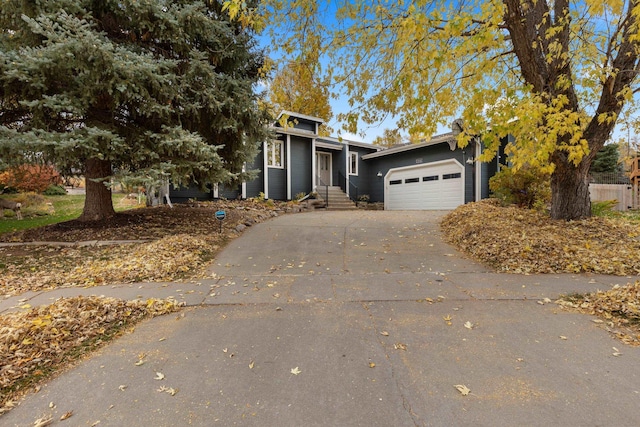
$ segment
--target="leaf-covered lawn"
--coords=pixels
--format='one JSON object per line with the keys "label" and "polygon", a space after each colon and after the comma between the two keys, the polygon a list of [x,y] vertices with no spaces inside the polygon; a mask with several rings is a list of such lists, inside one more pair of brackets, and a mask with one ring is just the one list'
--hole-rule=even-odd
{"label": "leaf-covered lawn", "polygon": [[520,273],[591,273],[621,275],[640,275],[640,223],[619,218],[606,218],[596,217],[580,221],[553,221],[547,215],[535,211],[513,207],[503,207],[491,200],[462,205],[444,218],[441,225],[446,240],[463,252],[501,272]]}
{"label": "leaf-covered lawn", "polygon": [[[204,276],[207,264],[227,241],[239,235],[238,226],[249,226],[272,217],[277,209],[262,203],[245,201],[210,203],[197,207],[179,206],[172,208],[144,208],[118,213],[115,218],[105,222],[87,223],[72,221],[0,236],[0,240],[16,242],[42,241],[61,242],[131,240],[146,240],[142,243],[101,246],[16,246],[0,248],[0,296],[18,295],[24,292],[75,286],[90,286],[148,281],[170,281]],[[223,209],[228,213],[220,234],[220,223],[214,216],[215,211]]]}

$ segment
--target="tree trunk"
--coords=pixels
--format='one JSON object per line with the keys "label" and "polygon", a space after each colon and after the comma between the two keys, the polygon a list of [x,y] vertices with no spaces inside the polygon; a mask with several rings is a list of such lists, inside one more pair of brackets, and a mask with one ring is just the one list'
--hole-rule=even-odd
{"label": "tree trunk", "polygon": [[589,162],[582,161],[577,167],[565,160],[554,162],[556,167],[551,177],[551,189],[552,195],[550,215],[552,219],[575,220],[587,218],[591,216],[591,208],[589,190]]}
{"label": "tree trunk", "polygon": [[114,216],[115,212],[112,201],[112,193],[110,188],[104,185],[102,179],[111,175],[111,161],[92,158],[85,161],[86,197],[83,212],[79,219],[81,221],[95,221],[107,219]]}

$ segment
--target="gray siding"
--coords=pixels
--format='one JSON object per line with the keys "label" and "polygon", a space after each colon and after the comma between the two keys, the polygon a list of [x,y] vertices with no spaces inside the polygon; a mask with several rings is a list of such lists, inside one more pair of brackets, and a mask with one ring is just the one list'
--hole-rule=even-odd
{"label": "gray siding", "polygon": [[235,186],[231,186],[228,184],[221,185],[220,184],[218,188],[218,197],[226,199],[233,200],[241,197],[241,189],[239,185]]}
{"label": "gray siding", "polygon": [[286,190],[286,170],[277,168],[268,168],[268,172],[269,198],[277,200],[286,200],[287,193]]}
{"label": "gray siding", "polygon": [[[312,163],[311,140],[295,136],[291,136],[290,140],[291,168],[291,197],[294,198],[299,193],[309,194],[312,190]],[[286,181],[285,188],[286,190]]]}
{"label": "gray siding", "polygon": [[194,184],[191,185],[187,187],[182,186],[176,189],[170,186],[170,198],[173,203],[185,203],[192,199],[204,201],[208,200],[212,200],[212,191],[202,191],[199,187]]}
{"label": "gray siding", "polygon": [[259,193],[264,192],[264,173],[262,169],[264,168],[263,157],[262,150],[256,156],[252,164],[247,166],[248,169],[253,170],[257,170],[259,171],[255,179],[247,182],[246,185],[246,198],[258,197]]}
{"label": "gray siding", "polygon": [[372,169],[370,162],[362,160],[362,156],[374,152],[375,150],[360,147],[350,146],[349,149],[350,153],[356,152],[358,155],[358,175],[350,175],[349,180],[352,185],[350,187],[350,192],[356,191],[358,195],[350,194],[351,198],[355,198],[364,195],[370,195],[371,187],[371,183],[376,181],[378,178],[376,177],[377,171]]}

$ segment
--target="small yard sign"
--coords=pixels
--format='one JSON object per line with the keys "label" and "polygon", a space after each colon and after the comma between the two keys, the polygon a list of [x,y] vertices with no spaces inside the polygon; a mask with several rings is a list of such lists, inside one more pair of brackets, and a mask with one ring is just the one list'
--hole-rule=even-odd
{"label": "small yard sign", "polygon": [[223,210],[218,210],[220,211],[216,211],[215,214],[216,219],[218,219],[220,223],[220,231],[218,232],[222,233],[222,223],[223,221],[226,217],[226,212]]}

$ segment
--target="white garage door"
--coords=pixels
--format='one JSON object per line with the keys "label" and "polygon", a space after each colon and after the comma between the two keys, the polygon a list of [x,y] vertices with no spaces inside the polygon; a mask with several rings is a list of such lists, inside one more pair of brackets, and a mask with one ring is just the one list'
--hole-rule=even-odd
{"label": "white garage door", "polygon": [[385,178],[385,209],[390,210],[446,210],[453,209],[464,203],[464,168],[456,159],[393,169],[389,170]]}

